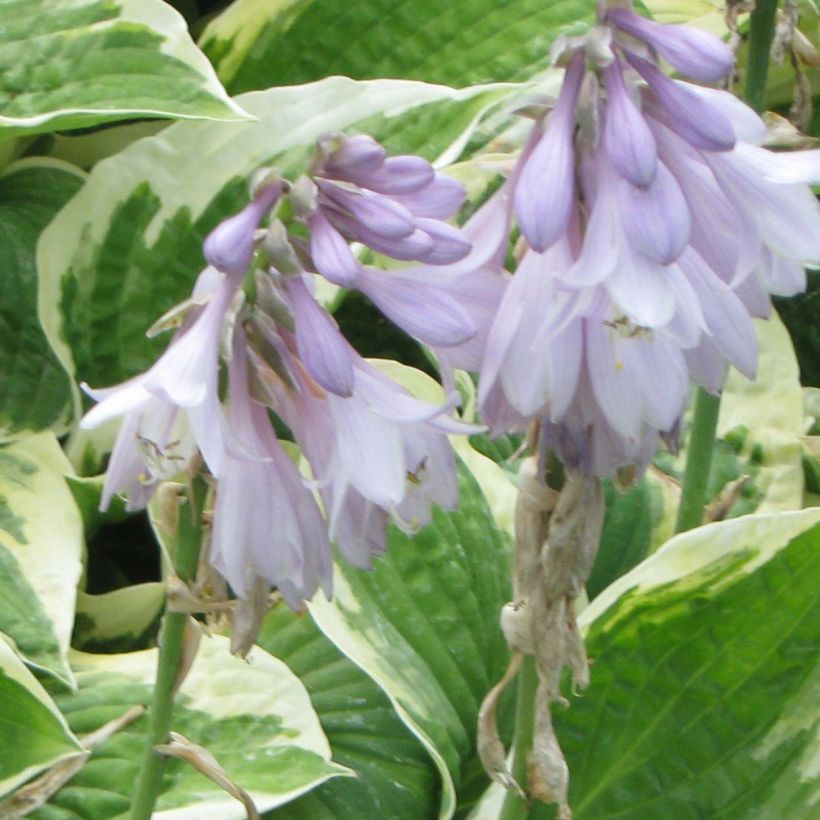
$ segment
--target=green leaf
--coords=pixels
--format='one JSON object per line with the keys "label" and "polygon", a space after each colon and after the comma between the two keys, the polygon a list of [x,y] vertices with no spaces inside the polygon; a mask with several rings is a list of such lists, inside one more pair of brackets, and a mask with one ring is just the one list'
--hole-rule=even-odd
{"label": "green leaf", "polygon": [[35,253],[39,235],[60,209],[81,187],[83,175],[74,166],[50,160],[22,160],[6,168],[0,179],[0,268],[3,272],[0,282],[0,356],[4,364],[0,372],[0,439],[18,436],[27,432],[53,428],[59,432],[64,428],[71,395],[68,379],[61,365],[54,355],[38,321],[37,310],[38,281],[35,263]]}
{"label": "green leaf", "polygon": [[0,597],[0,630],[10,637],[30,665],[54,675],[64,683],[71,685],[73,679],[66,659],[73,622],[77,586],[82,570],[81,559],[83,541],[81,517],[63,476],[72,471],[53,434],[43,433],[25,438],[13,444],[0,447],[0,576],[3,580],[3,593]]}
{"label": "green leaf", "polygon": [[358,775],[355,780],[332,779],[299,799],[276,811],[271,817],[313,820],[378,817],[385,814],[397,820],[413,820],[434,815],[438,776],[429,755],[401,721],[384,692],[319,631],[309,616],[295,614],[281,604],[267,617],[258,640],[260,646],[285,662],[304,684],[330,743],[335,761],[352,769]]}
{"label": "green leaf", "polygon": [[[230,655],[225,637],[203,637],[197,657],[177,696],[172,728],[210,751],[232,780],[251,793],[260,811],[283,804],[329,778],[348,772],[330,761],[330,749],[303,686],[287,667],[262,649],[254,648],[248,663]],[[143,746],[147,720],[143,717],[99,746],[85,767],[35,816],[40,820],[72,820],[77,817],[112,818],[127,812]],[[71,657],[80,692],[56,698],[74,732],[89,733],[134,705],[149,702],[158,651],[148,650],[120,655],[93,655],[74,652]],[[238,820],[245,817],[244,808],[182,760],[169,759],[154,817],[158,820]]]}
{"label": "green leaf", "polygon": [[0,795],[10,791],[44,769],[63,759],[80,753],[82,749],[52,700],[0,633],[0,723],[2,738],[0,745]]}
{"label": "green leaf", "polygon": [[[701,527],[678,536],[606,590],[580,616],[593,666],[591,686],[567,710],[555,709],[556,730],[567,755],[571,773],[571,801],[576,818],[719,817],[723,818],[784,817],[796,820],[815,818],[820,789],[816,764],[820,750],[820,713],[816,710],[820,668],[816,650],[820,637],[820,509],[742,517]],[[533,817],[553,816],[548,810],[538,810]]]}
{"label": "green leaf", "polygon": [[118,649],[125,650],[134,648],[154,624],[162,611],[166,598],[166,585],[161,582],[149,582],[127,586],[107,593],[93,595],[80,591],[78,595],[73,645],[88,651],[105,651],[109,653]]}
{"label": "green leaf", "polygon": [[[369,675],[388,696],[398,714],[431,755],[443,781],[439,817],[451,817],[456,807],[456,786],[475,774],[475,733],[478,708],[486,692],[499,679],[507,660],[507,649],[498,624],[498,613],[510,595],[508,558],[502,536],[496,528],[476,482],[464,468],[460,469],[461,502],[458,510],[449,513],[436,509],[433,523],[412,538],[392,529],[387,554],[376,562],[372,573],[342,565],[337,568],[332,603],[318,596],[309,607],[318,627],[341,651]],[[486,783],[483,776],[471,789]]]}
{"label": "green leaf", "polygon": [[244,119],[245,113],[230,99],[220,85],[209,62],[190,39],[183,17],[160,0],[0,0],[0,104],[0,138],[94,125],[102,122],[140,117],[168,117],[228,119]]}
{"label": "green leaf", "polygon": [[233,93],[281,83],[302,83],[333,73],[357,78],[400,77],[456,85],[503,80],[522,80],[549,66],[550,43],[560,34],[577,33],[594,21],[594,6],[573,0],[545,3],[540,0],[509,0],[501,4],[491,0],[462,0],[456,4],[443,0],[351,0],[343,4],[308,0],[238,0],[210,24],[201,37],[202,47],[216,66],[220,76]]}
{"label": "green leaf", "polygon": [[303,172],[316,138],[325,132],[353,127],[366,128],[407,150],[419,150],[432,156],[460,143],[460,137],[474,125],[476,112],[496,103],[509,87],[470,88],[461,91],[404,81],[357,83],[340,76],[307,86],[247,94],[239,102],[259,120],[254,123],[177,122],[154,137],[143,139],[94,167],[85,186],[44,233],[37,252],[41,277],[40,312],[48,337],[67,369],[94,386],[116,383],[148,367],[167,343],[167,337],[146,340],[144,333],[162,313],[187,296],[203,261],[201,242],[218,221],[247,203],[247,179],[258,166],[275,163],[287,174]]}

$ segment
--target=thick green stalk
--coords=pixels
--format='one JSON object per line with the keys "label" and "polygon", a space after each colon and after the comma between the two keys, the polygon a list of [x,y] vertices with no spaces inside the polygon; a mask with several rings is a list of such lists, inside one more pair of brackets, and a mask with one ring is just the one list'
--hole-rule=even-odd
{"label": "thick green stalk", "polygon": [[[676,527],[677,533],[697,526],[701,523],[706,500],[706,489],[708,481],[720,404],[720,397],[711,395],[699,388],[697,395],[682,494]],[[758,112],[764,111],[770,52],[775,30],[777,0],[757,0],[755,10],[751,13],[745,96],[747,103]]]}
{"label": "thick green stalk", "polygon": [[[538,679],[533,656],[526,656],[523,660],[517,681],[516,708],[513,748],[512,774],[518,784],[526,791],[527,783],[527,761],[533,742],[535,696],[538,684]],[[529,802],[508,790],[498,820],[521,820],[527,817],[529,810]]]}
{"label": "thick green stalk", "polygon": [[765,106],[770,51],[775,31],[775,22],[777,6],[777,0],[756,0],[755,8],[750,17],[749,47],[747,65],[745,96],[747,103],[758,112],[763,111]]}
{"label": "thick green stalk", "polygon": [[[172,612],[166,607],[160,635],[157,674],[153,696],[148,715],[148,732],[141,766],[137,781],[131,808],[131,820],[149,820],[159,791],[166,758],[155,751],[154,746],[167,742],[171,726],[175,686],[180,667],[186,622],[189,616],[185,613]],[[181,507],[179,524],[173,561],[176,574],[184,583],[192,580],[195,575],[198,563],[202,534],[199,518],[204,497],[204,487],[197,487],[191,494],[194,500],[193,507],[190,501]]]}
{"label": "thick green stalk", "polygon": [[699,387],[696,396],[691,434],[689,442],[686,466],[680,503],[676,525],[676,533],[688,530],[701,525],[706,499],[706,491],[709,478],[721,397],[712,395]]}

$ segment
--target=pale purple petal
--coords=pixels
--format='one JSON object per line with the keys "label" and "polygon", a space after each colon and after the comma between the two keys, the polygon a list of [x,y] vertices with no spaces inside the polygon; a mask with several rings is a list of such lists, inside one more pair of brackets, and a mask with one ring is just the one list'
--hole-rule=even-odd
{"label": "pale purple petal", "polygon": [[299,357],[312,377],[324,388],[340,396],[350,396],[353,390],[354,374],[351,353],[334,320],[314,299],[307,289],[301,277],[293,276],[285,280],[295,319],[295,333]]}
{"label": "pale purple petal", "polygon": [[81,389],[98,403],[85,414],[80,423],[81,429],[93,429],[127,412],[140,410],[145,404],[151,400],[151,394],[144,387],[145,373],[114,387],[94,389],[90,388],[86,383],[81,383]]}
{"label": "pale purple petal", "polygon": [[603,144],[610,160],[619,173],[634,186],[645,187],[654,179],[657,158],[655,141],[649,128],[625,84],[620,61],[616,60],[603,71],[607,93],[607,100],[603,134]]}
{"label": "pale purple petal", "polygon": [[[377,194],[342,187],[334,183],[319,179],[317,185],[322,195],[330,202],[352,215],[353,219],[367,226],[368,231],[385,239],[398,239],[409,236],[415,229],[414,218],[407,208],[391,198]],[[326,214],[332,223],[334,222],[334,209],[327,209]]]}
{"label": "pale purple petal", "polygon": [[371,170],[380,167],[386,158],[386,150],[374,139],[368,135],[341,136],[339,147],[328,156],[323,165],[323,170],[329,173],[340,173],[349,174]]}
{"label": "pale purple petal", "polygon": [[256,243],[255,232],[261,219],[281,195],[283,183],[276,183],[261,190],[254,200],[239,213],[221,222],[206,238],[203,245],[204,255],[209,264],[222,272],[232,274],[244,273],[252,259]]}
{"label": "pale purple petal", "polygon": [[433,250],[434,242],[432,237],[423,230],[415,229],[410,235],[397,239],[387,239],[372,230],[367,226],[343,214],[332,212],[326,212],[331,222],[356,240],[361,242],[375,251],[400,260],[409,261],[420,260]]}
{"label": "pale purple petal", "polygon": [[435,172],[429,162],[418,156],[410,155],[398,155],[386,159],[379,167],[349,175],[347,179],[361,186],[382,194],[393,195],[413,194],[423,189],[434,181]]}
{"label": "pale purple petal", "polygon": [[709,392],[715,395],[719,394],[722,389],[727,377],[728,366],[726,361],[718,350],[710,336],[703,336],[700,343],[697,347],[682,351],[692,380]]}
{"label": "pale purple petal", "polygon": [[432,182],[419,191],[411,194],[397,195],[392,198],[404,205],[414,216],[438,219],[446,219],[451,217],[459,210],[466,196],[465,188],[460,182],[444,174],[436,173]]}
{"label": "pale purple petal", "polygon": [[761,277],[765,283],[768,291],[774,295],[781,296],[791,296],[801,293],[806,290],[807,282],[806,271],[802,265],[773,255],[764,249],[763,257],[761,257],[760,270]]}
{"label": "pale purple petal", "polygon": [[635,187],[622,180],[617,187],[620,218],[627,238],[633,249],[648,259],[659,264],[669,264],[680,255],[690,238],[691,222],[689,209],[685,198],[675,178],[662,163],[658,163],[656,175],[650,185],[643,189]]}
{"label": "pale purple petal", "polygon": [[786,258],[809,267],[820,267],[820,205],[809,187],[798,184],[777,184],[761,178],[742,157],[734,153],[707,158],[714,174],[737,209],[746,211],[756,221],[762,237],[771,250]]}
{"label": "pale purple petal", "polygon": [[401,271],[377,271],[365,268],[356,283],[356,287],[366,294],[381,311],[396,324],[411,335],[432,346],[450,346],[464,343],[477,331],[474,322],[455,297],[445,291]]}
{"label": "pale purple petal", "polygon": [[621,247],[621,254],[617,265],[605,284],[612,298],[634,323],[639,325],[653,328],[662,326],[669,322],[674,312],[676,303],[675,293],[665,276],[664,267],[630,251],[629,245]]}
{"label": "pale purple petal", "polygon": [[622,30],[650,44],[667,62],[684,75],[705,82],[715,82],[725,77],[734,66],[734,56],[730,48],[720,40],[707,32],[688,27],[664,25],[644,18],[625,8],[612,8],[607,11],[606,20]]}
{"label": "pale purple petal", "polygon": [[731,150],[735,144],[734,130],[731,122],[721,110],[694,92],[688,84],[671,80],[649,62],[631,53],[626,53],[629,61],[648,83],[655,95],[660,106],[656,106],[651,98],[647,98],[647,110],[663,122],[694,147],[708,152],[719,152]]}
{"label": "pale purple petal", "polygon": [[710,270],[697,253],[690,249],[681,257],[681,268],[698,294],[706,322],[715,344],[723,356],[742,373],[752,380],[756,376],[758,345],[753,322],[747,310],[732,290]]}
{"label": "pale purple petal", "polygon": [[775,152],[752,145],[738,144],[735,150],[736,157],[746,165],[750,172],[756,172],[767,181],[782,184],[800,183],[807,184],[820,184],[820,149],[785,152]]}
{"label": "pale purple petal", "polygon": [[320,208],[307,220],[310,231],[309,251],[317,272],[335,284],[348,288],[358,275],[360,267],[347,242],[328,221]]}
{"label": "pale purple petal", "polygon": [[683,83],[688,90],[699,96],[711,106],[721,111],[731,123],[736,139],[743,142],[758,145],[766,139],[767,133],[767,126],[758,114],[735,95],[726,91],[705,86]]}
{"label": "pale purple petal", "polygon": [[618,433],[632,439],[639,438],[641,427],[641,393],[636,388],[634,375],[639,368],[633,360],[634,350],[627,340],[621,339],[600,321],[588,321],[585,325],[585,341],[586,359],[591,385],[596,401],[607,420]]}
{"label": "pale purple petal", "polygon": [[405,490],[406,469],[400,429],[395,423],[387,420],[370,410],[364,401],[354,395],[348,398],[342,398],[332,395],[328,397],[336,428],[337,441],[336,445],[340,464],[350,483],[367,499],[389,510],[402,500]]}
{"label": "pale purple petal", "polygon": [[521,231],[534,249],[543,251],[558,239],[569,223],[574,200],[574,162],[573,137],[575,126],[575,107],[584,70],[584,56],[579,53],[572,60],[567,68],[557,106],[549,119],[545,132],[524,164],[514,194],[515,211]]}
{"label": "pale purple petal", "polygon": [[430,236],[433,241],[433,247],[420,260],[433,265],[449,265],[465,258],[471,250],[471,244],[460,230],[442,221],[425,218],[417,218],[416,223],[419,228]]}

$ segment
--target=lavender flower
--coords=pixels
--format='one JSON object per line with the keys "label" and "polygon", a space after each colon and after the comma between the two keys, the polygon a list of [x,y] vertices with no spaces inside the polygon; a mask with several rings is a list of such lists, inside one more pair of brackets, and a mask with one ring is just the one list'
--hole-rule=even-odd
{"label": "lavender flower", "polygon": [[769,315],[769,293],[792,294],[804,288],[804,266],[820,267],[820,208],[807,183],[820,181],[820,151],[777,154],[760,147],[767,131],[760,117],[727,92],[666,77],[657,65],[660,56],[685,75],[701,81],[715,81],[732,69],[733,55],[723,43],[705,34],[647,21],[626,8],[603,10],[600,25],[585,37],[566,41],[557,53],[567,72],[554,111],[537,123],[511,181],[516,217],[526,244],[516,273],[499,302],[485,348],[479,397],[483,417],[496,432],[541,417],[545,436],[569,463],[601,477],[629,465],[645,466],[660,439],[673,442],[686,401],[689,377],[714,393],[721,389],[729,363],[753,379],[758,358],[752,317]]}
{"label": "lavender flower", "polygon": [[360,242],[375,251],[399,260],[424,262],[441,265],[457,261],[469,252],[470,246],[461,233],[443,220],[455,214],[464,200],[464,189],[459,183],[438,173],[421,157],[411,155],[387,157],[385,150],[373,138],[363,135],[351,137],[332,135],[320,140],[320,153],[312,177],[315,187],[306,208],[306,220],[311,229],[310,253],[317,271],[334,283],[349,286],[355,283],[361,269],[345,240]]}
{"label": "lavender flower", "polygon": [[[87,428],[124,414],[106,480],[103,507],[116,491],[128,494],[129,510],[145,506],[158,484],[190,464],[197,448],[217,483],[210,560],[240,597],[258,599],[261,581],[276,586],[294,608],[321,588],[330,595],[332,579],[332,540],[352,563],[365,568],[385,546],[385,529],[391,519],[408,532],[429,523],[434,503],[451,508],[457,503],[455,460],[447,435],[478,430],[451,417],[457,393],[439,407],[417,400],[356,353],[311,293],[312,269],[366,292],[385,312],[417,336],[450,348],[468,344],[477,330],[472,314],[460,306],[454,285],[462,277],[453,270],[439,282],[424,269],[386,272],[359,264],[347,243],[353,239],[397,258],[420,259],[443,270],[469,254],[470,244],[463,234],[440,220],[457,210],[464,196],[460,185],[440,176],[420,157],[390,157],[369,137],[333,137],[322,142],[314,175],[291,184],[270,171],[262,172],[257,194],[244,210],[221,223],[203,242],[207,265],[191,297],[178,312],[185,318],[164,354],[147,372],[118,387],[87,392],[100,403],[81,422]],[[270,422],[271,411],[288,426],[314,477],[306,479],[286,454]],[[312,233],[307,241],[274,216],[263,229],[259,224],[283,197],[290,197],[294,218],[305,222]],[[227,413],[220,398],[220,341],[230,336],[226,386]],[[240,287],[250,273],[256,277],[249,296]]]}

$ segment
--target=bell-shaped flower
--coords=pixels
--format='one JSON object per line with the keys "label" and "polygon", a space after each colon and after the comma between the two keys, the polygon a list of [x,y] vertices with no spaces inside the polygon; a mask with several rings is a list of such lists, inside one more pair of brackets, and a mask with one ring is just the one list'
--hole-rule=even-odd
{"label": "bell-shaped flower", "polygon": [[233,351],[229,366],[229,395],[228,426],[231,444],[227,449],[217,488],[211,544],[211,562],[229,583],[239,598],[248,593],[248,581],[258,574],[280,590],[290,605],[295,608],[311,598],[319,586],[330,596],[332,580],[332,554],[323,516],[293,461],[289,458],[278,441],[264,407],[250,398],[244,331],[238,326],[234,334]]}

